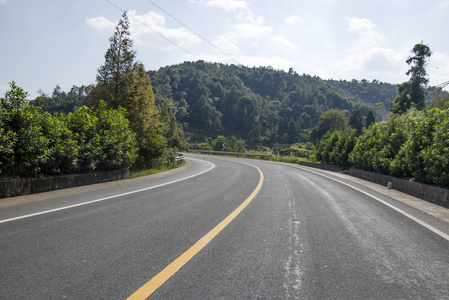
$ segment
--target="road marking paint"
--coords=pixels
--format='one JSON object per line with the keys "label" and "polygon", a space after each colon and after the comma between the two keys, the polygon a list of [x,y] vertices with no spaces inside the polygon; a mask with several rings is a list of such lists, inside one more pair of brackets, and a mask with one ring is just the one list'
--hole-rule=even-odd
{"label": "road marking paint", "polygon": [[419,219],[399,208],[398,208],[391,204],[371,194],[353,186],[349,184],[321,173],[310,170],[303,167],[299,167],[302,169],[307,171],[327,178],[347,186],[372,198],[396,211],[412,220],[445,239],[449,241],[449,235],[441,231],[427,223]]}
{"label": "road marking paint", "polygon": [[177,258],[170,264],[130,296],[126,299],[129,300],[146,299],[180,269],[201,250],[225,228],[241,213],[255,197],[261,189],[264,180],[264,176],[261,170],[257,167],[250,164],[244,163],[257,169],[260,175],[260,179],[258,185],[247,199],[229,215],[214,228],[210,231],[191,247]]}
{"label": "road marking paint", "polygon": [[209,162],[212,166],[206,170],[194,175],[186,177],[180,179],[165,183],[154,186],[133,191],[116,195],[111,196],[93,200],[72,205],[62,207],[30,214],[25,215],[11,218],[2,220],[0,220],[0,224],[8,222],[27,218],[31,217],[50,213],[77,207],[86,205],[107,200],[128,195],[136,193],[153,189],[167,185],[175,183],[195,177],[205,173],[213,169],[215,166],[214,164]]}

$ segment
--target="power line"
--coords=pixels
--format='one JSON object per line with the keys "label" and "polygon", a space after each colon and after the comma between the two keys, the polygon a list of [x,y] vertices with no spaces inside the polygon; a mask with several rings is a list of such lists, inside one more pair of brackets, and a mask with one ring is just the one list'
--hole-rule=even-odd
{"label": "power line", "polygon": [[[134,17],[133,18],[134,20],[155,33],[167,41],[185,52],[193,57],[197,60],[199,60],[199,58],[184,48],[168,38],[159,32],[148,26],[143,22]],[[107,2],[123,13],[126,13],[126,11],[115,4],[109,0],[104,0]]]}
{"label": "power line", "polygon": [[441,88],[442,90],[445,86],[449,85],[449,81],[447,81],[443,83],[436,86],[434,87],[438,88]]}
{"label": "power line", "polygon": [[160,10],[166,14],[174,20],[190,31],[204,41],[223,54],[232,60],[238,65],[241,65],[238,61],[228,54],[223,51],[215,45],[202,36],[192,29],[179,20],[171,14],[165,10],[163,9],[151,0],[146,0],[155,6]]}

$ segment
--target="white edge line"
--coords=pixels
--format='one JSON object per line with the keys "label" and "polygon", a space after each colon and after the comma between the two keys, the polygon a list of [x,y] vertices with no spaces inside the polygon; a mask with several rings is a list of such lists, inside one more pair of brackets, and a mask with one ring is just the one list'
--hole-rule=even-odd
{"label": "white edge line", "polygon": [[317,172],[307,169],[302,166],[300,168],[307,171],[327,178],[349,187],[368,196],[389,207],[405,216],[435,233],[447,240],[449,241],[449,235],[441,231],[427,223],[402,210],[387,202],[371,194],[353,186],[349,184],[321,173]]}
{"label": "white edge line", "polygon": [[62,207],[30,214],[25,215],[11,218],[8,219],[0,220],[0,224],[8,222],[31,217],[45,214],[63,210],[81,206],[90,204],[107,200],[136,193],[153,189],[167,185],[175,183],[195,177],[203,174],[211,170],[215,167],[215,163],[207,162],[213,165],[210,168],[197,174],[169,182],[150,187],[137,190],[129,192],[102,198],[76,204]]}

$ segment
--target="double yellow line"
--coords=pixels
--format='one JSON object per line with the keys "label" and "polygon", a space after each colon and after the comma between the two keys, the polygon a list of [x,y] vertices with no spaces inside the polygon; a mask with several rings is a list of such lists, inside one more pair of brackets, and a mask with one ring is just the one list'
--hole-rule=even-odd
{"label": "double yellow line", "polygon": [[253,200],[260,190],[264,180],[264,176],[261,170],[256,166],[247,164],[257,169],[260,175],[259,183],[249,197],[229,215],[214,228],[210,231],[185,252],[182,254],[165,268],[130,296],[126,299],[130,300],[146,299],[172,276],[209,243],[214,238],[236,218],[249,204]]}

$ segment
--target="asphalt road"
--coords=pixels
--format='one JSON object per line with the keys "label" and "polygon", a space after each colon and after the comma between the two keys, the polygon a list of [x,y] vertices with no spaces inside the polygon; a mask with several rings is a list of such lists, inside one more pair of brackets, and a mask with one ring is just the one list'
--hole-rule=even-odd
{"label": "asphalt road", "polygon": [[166,173],[135,179],[0,200],[0,299],[122,299],[152,293],[149,299],[449,299],[449,222],[435,216],[447,216],[449,211],[415,199],[408,203],[397,201],[387,193],[345,176],[294,165],[252,160],[188,154],[189,166]]}

